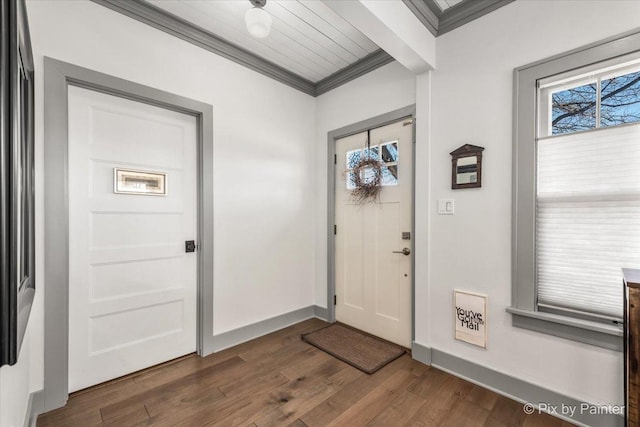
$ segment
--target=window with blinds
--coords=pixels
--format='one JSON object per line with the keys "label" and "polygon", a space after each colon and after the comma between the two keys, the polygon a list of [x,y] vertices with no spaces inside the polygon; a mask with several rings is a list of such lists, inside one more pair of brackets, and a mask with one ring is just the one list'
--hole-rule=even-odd
{"label": "window with blinds", "polygon": [[537,310],[555,312],[608,321],[621,319],[623,307],[621,267],[640,268],[640,70],[638,64],[626,64],[567,79],[547,79],[539,85],[539,108],[541,120],[537,142],[536,231]]}

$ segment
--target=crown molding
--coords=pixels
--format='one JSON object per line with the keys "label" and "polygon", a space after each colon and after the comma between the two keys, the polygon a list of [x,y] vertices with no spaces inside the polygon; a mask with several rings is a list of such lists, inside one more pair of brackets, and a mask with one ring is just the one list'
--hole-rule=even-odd
{"label": "crown molding", "polygon": [[[438,35],[439,14],[431,9],[426,1],[420,0],[403,0],[403,2],[421,22],[434,36]],[[435,5],[435,1],[431,4]]]}
{"label": "crown molding", "polygon": [[[438,36],[446,33],[465,24],[483,16],[514,1],[515,0],[467,0],[446,10],[440,17],[438,31]],[[424,0],[427,1],[435,1],[433,0]]]}
{"label": "crown molding", "polygon": [[316,83],[316,87],[315,96],[318,96],[374,70],[382,66],[394,61],[393,57],[383,50],[379,49],[356,62],[325,78]]}
{"label": "crown molding", "polygon": [[341,70],[315,83],[246,50],[206,30],[149,3],[142,0],[91,0],[95,3],[108,8],[200,47],[237,63],[314,97],[326,92],[350,81],[393,61],[392,57],[382,50],[378,50]]}
{"label": "crown molding", "polygon": [[514,1],[515,0],[466,0],[444,11],[440,9],[434,0],[402,0],[405,4],[431,33],[437,37],[489,13]]}

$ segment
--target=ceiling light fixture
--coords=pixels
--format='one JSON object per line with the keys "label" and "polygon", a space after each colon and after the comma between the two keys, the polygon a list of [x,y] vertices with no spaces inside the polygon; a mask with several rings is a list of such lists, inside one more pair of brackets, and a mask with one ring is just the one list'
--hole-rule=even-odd
{"label": "ceiling light fixture", "polygon": [[267,0],[249,0],[253,7],[245,12],[245,20],[248,32],[254,37],[259,38],[264,38],[268,36],[270,32],[272,21],[270,14],[263,9]]}

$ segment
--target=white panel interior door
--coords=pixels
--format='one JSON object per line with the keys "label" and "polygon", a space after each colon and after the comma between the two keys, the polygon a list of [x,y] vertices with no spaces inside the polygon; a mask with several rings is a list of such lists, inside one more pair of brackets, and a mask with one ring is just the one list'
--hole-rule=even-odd
{"label": "white panel interior door", "polygon": [[[404,120],[371,131],[370,150],[367,150],[367,132],[343,138],[336,141],[337,162],[335,195],[336,199],[336,320],[409,348],[411,341],[412,255],[400,253],[405,247],[410,252],[412,245],[407,235],[403,240],[403,232],[407,233],[412,231],[413,155],[412,139],[413,135],[412,126],[403,124]],[[358,204],[352,200],[351,168],[354,162],[368,154],[381,160],[385,165],[383,169],[383,185],[378,200],[372,203]]]}
{"label": "white panel interior door", "polygon": [[[185,240],[195,240],[197,231],[196,118],[138,102],[75,87],[69,88],[69,392],[75,391],[196,351],[196,306],[197,258],[195,253],[185,253]],[[167,196],[114,194],[114,168],[161,172],[166,173]]]}

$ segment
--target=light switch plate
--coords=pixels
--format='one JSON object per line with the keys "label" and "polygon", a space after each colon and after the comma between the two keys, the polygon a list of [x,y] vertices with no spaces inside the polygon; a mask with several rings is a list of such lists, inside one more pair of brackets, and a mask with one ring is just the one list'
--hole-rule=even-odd
{"label": "light switch plate", "polygon": [[438,214],[441,215],[453,215],[455,210],[455,206],[454,199],[439,199],[438,202]]}

